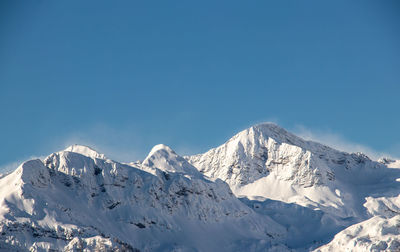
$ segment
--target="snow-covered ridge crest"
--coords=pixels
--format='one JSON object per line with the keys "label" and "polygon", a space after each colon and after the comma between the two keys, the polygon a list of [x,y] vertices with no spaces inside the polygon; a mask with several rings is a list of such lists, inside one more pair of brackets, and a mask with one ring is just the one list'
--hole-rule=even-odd
{"label": "snow-covered ridge crest", "polygon": [[387,167],[392,168],[400,168],[400,160],[396,160],[385,157],[381,158],[377,161],[379,162],[386,165]]}
{"label": "snow-covered ridge crest", "polygon": [[263,122],[265,123],[260,123],[238,133],[237,135],[247,132],[248,135],[252,130],[257,132],[265,137],[273,138],[276,142],[281,143],[285,143],[297,146],[306,149],[313,151],[316,150],[325,150],[329,149],[334,151],[334,149],[320,143],[314,141],[306,140],[290,132],[276,124],[271,122]]}
{"label": "snow-covered ridge crest", "polygon": [[99,153],[95,150],[90,147],[83,145],[75,144],[66,148],[64,151],[67,151],[81,154],[82,155],[92,158],[106,159],[106,156],[103,154]]}

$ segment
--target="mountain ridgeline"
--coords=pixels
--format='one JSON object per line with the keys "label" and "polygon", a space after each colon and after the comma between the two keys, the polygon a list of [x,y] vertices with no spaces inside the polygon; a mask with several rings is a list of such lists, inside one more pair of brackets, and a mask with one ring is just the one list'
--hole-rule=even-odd
{"label": "mountain ridgeline", "polygon": [[62,151],[51,154],[43,160],[30,160],[22,164],[14,171],[0,178],[0,251],[83,251],[306,251],[400,251],[400,162],[386,158],[375,161],[360,153],[346,153],[315,142],[305,140],[271,123],[258,124],[239,133],[222,145],[201,154],[181,157],[166,145],[156,145],[144,160],[130,163],[122,163],[114,161],[86,146],[74,145]]}

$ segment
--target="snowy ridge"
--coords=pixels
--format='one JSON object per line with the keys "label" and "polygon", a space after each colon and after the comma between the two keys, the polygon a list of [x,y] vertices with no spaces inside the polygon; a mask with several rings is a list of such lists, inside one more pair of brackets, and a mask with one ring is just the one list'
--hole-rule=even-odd
{"label": "snowy ridge", "polygon": [[42,161],[37,159],[24,162],[15,171],[0,178],[0,249],[40,251],[57,250],[183,251],[357,251],[398,251],[400,247],[399,232],[400,200],[400,161],[384,158],[377,162],[360,153],[345,153],[315,142],[304,140],[271,123],[256,125],[237,134],[224,144],[205,153],[187,157],[181,157],[166,145],[156,145],[142,162],[125,164],[114,161],[86,146],[76,145],[50,155]]}
{"label": "snowy ridge", "polygon": [[[41,250],[54,249],[60,250],[86,248],[91,249],[120,249],[134,251],[186,249],[193,247],[203,250],[216,250],[219,246],[237,250],[242,244],[237,242],[248,239],[256,241],[252,246],[270,247],[282,247],[279,242],[285,233],[284,228],[269,218],[262,218],[235,197],[227,185],[220,180],[210,181],[200,175],[188,178],[181,174],[158,169],[155,165],[156,175],[144,171],[137,167],[133,167],[109,160],[100,159],[97,155],[83,155],[70,148],[65,151],[54,153],[43,161],[35,160],[25,162],[17,170],[0,180],[1,192],[1,227],[3,234],[0,238],[0,248]],[[223,233],[223,229],[232,231],[218,236],[222,239],[211,243],[207,241],[214,234]],[[150,158],[156,163],[163,164],[163,159]],[[179,160],[186,162],[182,157],[174,156]],[[11,184],[13,191],[8,190]],[[198,233],[193,236],[187,235]]]}

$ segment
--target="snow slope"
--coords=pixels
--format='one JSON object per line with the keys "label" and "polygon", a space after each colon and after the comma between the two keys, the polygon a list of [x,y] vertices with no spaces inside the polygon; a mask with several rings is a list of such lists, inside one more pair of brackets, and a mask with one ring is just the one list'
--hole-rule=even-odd
{"label": "snow slope", "polygon": [[316,250],[319,251],[379,251],[400,251],[400,191],[397,184],[399,183],[398,172],[400,160],[393,160],[383,159],[379,161],[388,165],[388,168],[392,168],[396,172],[394,176],[390,176],[385,187],[382,186],[379,191],[376,191],[369,196],[365,198],[364,206],[366,209],[370,218],[366,220],[348,227],[336,235],[332,241]]}
{"label": "snow slope", "polygon": [[391,218],[384,218],[380,216],[375,216],[365,221],[356,224],[344,230],[335,236],[335,238],[329,243],[317,249],[318,252],[333,251],[331,252],[338,251],[400,251],[400,215],[397,215]]}

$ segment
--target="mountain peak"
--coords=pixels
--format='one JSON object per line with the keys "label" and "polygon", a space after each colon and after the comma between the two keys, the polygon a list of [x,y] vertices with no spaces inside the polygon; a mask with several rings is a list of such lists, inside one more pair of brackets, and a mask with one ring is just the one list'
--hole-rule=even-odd
{"label": "mountain peak", "polygon": [[252,126],[250,129],[256,130],[265,134],[269,134],[286,135],[291,135],[291,136],[299,138],[299,137],[289,132],[285,129],[274,123],[270,122],[266,122],[264,123],[260,123]]}
{"label": "mountain peak", "polygon": [[76,144],[74,144],[65,149],[64,151],[72,152],[76,153],[92,158],[106,159],[106,156],[87,146]]}
{"label": "mountain peak", "polygon": [[169,147],[163,144],[159,144],[154,146],[146,158],[141,164],[146,167],[157,168],[164,171],[173,172],[178,172],[185,173],[193,175],[198,174],[197,169],[190,164],[182,157],[177,154]]}
{"label": "mountain peak", "polygon": [[277,129],[275,128],[284,129],[281,127],[277,124],[273,122],[261,122],[263,123],[259,123],[252,126],[251,128],[266,128]]}
{"label": "mountain peak", "polygon": [[285,129],[274,123],[270,122],[267,122],[263,123],[257,124],[245,130],[240,133],[245,132],[248,134],[251,132],[257,136],[261,136],[265,138],[271,138],[278,142],[283,143],[287,143],[301,147],[305,148],[309,148],[310,142],[303,139],[302,138],[291,133]]}
{"label": "mountain peak", "polygon": [[[214,178],[220,178],[232,186],[234,192],[239,192],[236,189],[260,180],[261,182],[265,180],[288,181],[293,185],[305,188],[313,186],[318,186],[332,184],[334,180],[334,173],[339,178],[343,170],[364,170],[365,167],[373,168],[380,167],[376,162],[372,162],[369,158],[362,154],[350,154],[336,150],[320,143],[305,140],[287,131],[274,123],[262,123],[253,126],[238,133],[221,146],[212,149],[205,153],[187,157],[187,159],[190,163],[207,176]],[[350,176],[345,176],[341,179],[348,181]]]}
{"label": "mountain peak", "polygon": [[163,144],[158,144],[153,147],[148,155],[151,155],[159,151],[164,151],[169,153],[173,153],[177,154],[168,146]]}

